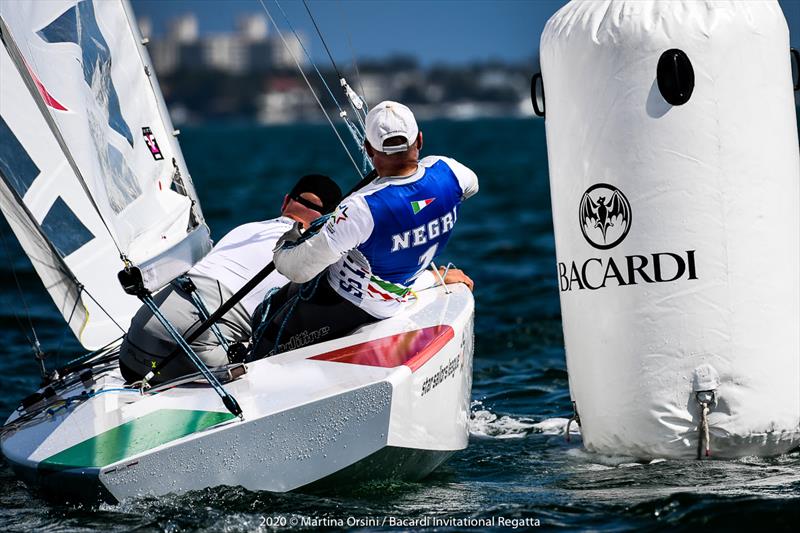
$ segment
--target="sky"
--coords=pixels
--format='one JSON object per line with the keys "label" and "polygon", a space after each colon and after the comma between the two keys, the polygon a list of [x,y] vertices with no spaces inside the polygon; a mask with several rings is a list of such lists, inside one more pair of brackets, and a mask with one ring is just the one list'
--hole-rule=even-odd
{"label": "sky", "polygon": [[[536,57],[540,35],[548,18],[567,2],[561,0],[309,0],[308,4],[337,62],[345,65],[352,61],[354,50],[356,58],[382,58],[398,54],[415,56],[423,65],[438,63],[462,64],[493,59],[509,62],[524,62]],[[170,18],[189,12],[197,15],[201,33],[229,32],[234,29],[237,18],[244,14],[265,13],[259,0],[130,0],[137,15],[151,18],[156,35],[166,30]],[[298,0],[278,0],[291,24],[302,33],[316,63],[325,65],[327,61],[323,45],[317,40],[316,32],[302,2]],[[780,0],[789,25],[792,46],[800,49],[800,0]],[[264,0],[281,27],[288,28],[273,0]]]}

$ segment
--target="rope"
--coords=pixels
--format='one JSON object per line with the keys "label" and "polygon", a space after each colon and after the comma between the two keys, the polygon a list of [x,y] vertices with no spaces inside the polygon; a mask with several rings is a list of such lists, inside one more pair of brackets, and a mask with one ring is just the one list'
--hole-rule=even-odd
{"label": "rope", "polygon": [[[200,293],[187,273],[173,280],[172,284],[175,289],[185,294],[188,294],[200,316],[203,321],[208,320],[210,314]],[[210,328],[217,340],[227,353],[230,345],[223,335],[216,321],[211,324]],[[219,301],[223,303],[223,297],[219,280],[217,280],[219,295]],[[199,323],[196,320],[193,325]]]}
{"label": "rope", "polygon": [[[277,333],[273,348],[270,354],[277,354],[280,344],[280,339],[289,320],[299,301],[308,301],[313,297],[317,290],[320,281],[325,273],[324,271],[313,280],[301,286],[296,296],[285,305],[291,303],[291,307],[286,314]],[[307,289],[307,287],[311,287],[310,291],[308,291],[308,295],[304,297],[303,291]]]}
{"label": "rope", "polygon": [[452,264],[451,262],[446,266],[444,274],[441,273],[435,263],[431,260],[431,265],[433,268],[433,270],[438,277],[441,284],[444,288],[446,294],[450,294],[451,292],[446,283],[445,278]]}
{"label": "rope", "polygon": [[581,427],[580,417],[577,410],[576,402],[572,401],[573,409],[573,414],[568,421],[566,427],[566,442],[571,442],[571,438],[570,429],[573,422],[577,424],[580,429],[580,425]]}
{"label": "rope", "polygon": [[364,175],[353,157],[335,126],[327,111],[325,109],[294,53],[289,46],[284,36],[263,0],[258,0],[277,32],[280,38],[296,65],[301,75],[308,86],[314,98],[318,104],[328,122],[357,172],[359,176],[364,177]]}
{"label": "rope", "polygon": [[[26,332],[26,328],[17,312],[15,306],[13,312],[16,320],[28,342],[32,347],[35,359],[39,362],[42,375],[44,378],[47,374],[44,362],[44,356],[39,339],[32,321],[31,313],[15,268],[10,258],[9,249],[4,232],[0,232],[0,239],[3,245],[4,253],[8,260],[10,269],[21,301],[27,318],[28,326],[30,328],[33,338],[29,337]],[[120,330],[124,334],[127,332],[120,325],[91,294],[88,290],[68,273],[61,270],[61,272],[68,275],[76,284],[78,291],[73,307],[65,324],[69,325],[80,301],[81,294],[85,293],[97,306]],[[65,342],[66,329],[56,351],[56,356],[60,355]]]}
{"label": "rope", "polygon": [[697,459],[701,460],[703,456],[710,457],[711,453],[710,448],[710,432],[708,418],[710,407],[715,401],[715,393],[712,389],[711,391],[700,391],[696,393],[696,399],[700,406],[700,422],[698,444],[697,455]]}
{"label": "rope", "polygon": [[135,393],[139,395],[143,395],[142,391],[138,389],[114,388],[109,389],[102,389],[98,391],[93,391],[76,396],[78,397],[67,398],[60,401],[58,407],[50,407],[44,411],[47,416],[52,416],[60,410],[68,408],[73,403],[78,402],[82,402],[105,393],[114,392],[120,392]]}
{"label": "rope", "polygon": [[263,309],[261,312],[261,318],[258,327],[255,328],[253,334],[253,346],[255,346],[260,340],[268,323],[267,319],[269,315],[269,312],[274,294],[278,292],[278,287],[273,287],[267,291],[262,301],[263,304],[265,304]]}
{"label": "rope", "polygon": [[[235,398],[228,393],[213,373],[208,368],[202,360],[193,350],[189,344],[161,312],[149,292],[140,295],[139,297],[172,338],[184,352],[209,384],[219,396],[226,408],[234,415],[243,419],[242,410]],[[154,376],[154,372],[150,371],[143,379],[142,387],[143,389],[149,380]]]}
{"label": "rope", "polygon": [[104,346],[98,349],[88,353],[82,355],[71,360],[66,362],[62,369],[68,370],[77,363],[82,363],[87,361],[95,356],[104,352],[110,349],[119,339],[115,339]]}
{"label": "rope", "polygon": [[[86,392],[73,397],[57,400],[46,406],[30,412],[18,411],[23,413],[18,418],[11,422],[0,427],[0,437],[19,429],[31,422],[43,414],[46,416],[52,416],[61,410],[67,408],[74,403],[81,403],[93,397],[109,392],[128,392],[140,394],[146,394],[137,389],[115,388],[109,389],[102,389],[98,391]],[[148,397],[159,393],[158,392],[147,393]]]}
{"label": "rope", "polygon": [[701,421],[700,436],[698,444],[698,459],[701,459],[704,454],[706,458],[710,456],[710,439],[708,419],[709,410],[708,403],[701,402]]}
{"label": "rope", "polygon": [[[303,0],[303,3],[316,31],[318,36],[324,47],[338,78],[348,97],[352,105],[355,98],[361,100],[349,87],[344,77],[341,73],[329,49],[326,41],[312,13],[306,0]],[[351,132],[359,145],[363,143],[363,135],[360,135],[357,128],[351,128]],[[365,124],[358,110],[353,104],[353,108],[357,119],[363,131],[365,131]],[[346,122],[350,123],[345,112],[334,98],[340,111],[340,115]],[[279,0],[275,0],[277,4]]]}

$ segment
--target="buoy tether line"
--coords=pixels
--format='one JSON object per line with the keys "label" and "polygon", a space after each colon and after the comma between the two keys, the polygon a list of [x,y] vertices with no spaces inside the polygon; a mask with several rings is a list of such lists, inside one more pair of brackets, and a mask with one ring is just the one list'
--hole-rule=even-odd
{"label": "buoy tether line", "polygon": [[571,437],[570,432],[571,426],[573,422],[580,428],[581,423],[580,422],[580,418],[575,401],[572,401],[573,410],[573,414],[568,420],[566,427],[566,442],[571,442]]}
{"label": "buoy tether line", "polygon": [[712,389],[708,391],[700,391],[696,393],[696,399],[700,407],[700,422],[697,455],[697,459],[701,460],[703,456],[710,457],[711,453],[710,448],[710,433],[708,419],[708,415],[710,410],[710,406],[715,403],[715,393]]}

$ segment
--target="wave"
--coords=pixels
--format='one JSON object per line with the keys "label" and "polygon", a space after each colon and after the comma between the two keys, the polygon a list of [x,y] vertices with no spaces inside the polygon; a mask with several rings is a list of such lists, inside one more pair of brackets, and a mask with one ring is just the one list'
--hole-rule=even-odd
{"label": "wave", "polygon": [[[469,423],[470,435],[474,437],[503,439],[522,438],[532,434],[555,435],[565,435],[569,419],[556,417],[546,419],[536,422],[531,418],[525,417],[516,417],[508,415],[499,415],[494,413],[480,401],[473,401],[471,405],[471,415]],[[576,423],[570,426],[570,435],[580,435],[580,431]]]}

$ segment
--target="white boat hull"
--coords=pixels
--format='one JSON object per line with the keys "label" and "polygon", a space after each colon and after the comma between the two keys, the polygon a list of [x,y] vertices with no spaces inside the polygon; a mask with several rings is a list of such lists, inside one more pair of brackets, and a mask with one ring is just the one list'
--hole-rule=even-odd
{"label": "white boat hull", "polygon": [[[470,291],[458,285],[447,295],[441,287],[421,292],[419,300],[400,315],[366,327],[348,337],[300,349],[248,364],[248,372],[225,386],[243,408],[243,420],[228,414],[209,385],[193,382],[150,395],[119,391],[122,382],[117,370],[109,371],[88,387],[97,395],[49,415],[43,414],[2,436],[2,451],[22,479],[62,496],[98,495],[117,500],[135,496],[177,493],[222,485],[242,486],[251,490],[282,491],[382,478],[418,479],[424,477],[450,455],[467,446],[473,341],[472,337],[473,301]],[[59,396],[75,398],[87,389],[79,383]],[[13,424],[22,412],[16,411],[6,424]]]}

